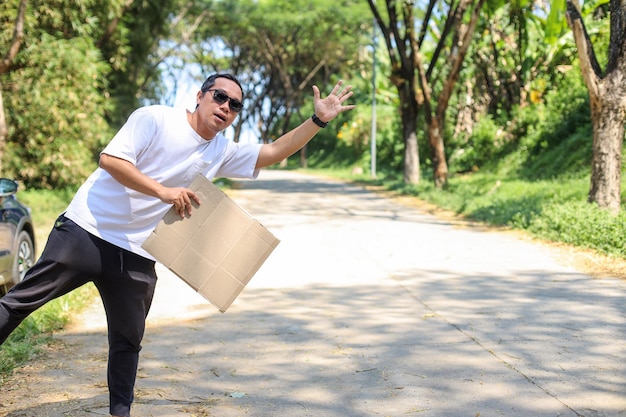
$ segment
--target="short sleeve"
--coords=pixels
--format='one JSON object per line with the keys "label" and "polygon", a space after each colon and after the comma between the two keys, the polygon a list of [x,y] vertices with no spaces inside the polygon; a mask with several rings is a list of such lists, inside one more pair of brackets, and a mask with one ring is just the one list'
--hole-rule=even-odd
{"label": "short sleeve", "polygon": [[132,113],[126,122],[120,129],[106,147],[102,151],[102,153],[123,159],[135,164],[145,149],[149,147],[150,143],[155,136],[157,128],[157,124],[153,114],[149,110],[149,108],[140,108]]}
{"label": "short sleeve", "polygon": [[227,178],[257,178],[260,169],[256,169],[256,165],[262,144],[243,144],[230,142],[226,148],[224,161],[217,172],[216,177]]}

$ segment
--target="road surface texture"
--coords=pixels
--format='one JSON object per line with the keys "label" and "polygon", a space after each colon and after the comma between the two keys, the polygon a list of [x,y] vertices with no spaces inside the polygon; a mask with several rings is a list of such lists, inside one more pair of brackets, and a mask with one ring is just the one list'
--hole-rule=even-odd
{"label": "road surface texture", "polygon": [[[514,416],[525,417],[626,416],[626,280],[614,278],[593,278],[561,262],[552,248],[515,235],[459,225],[389,199],[355,185],[288,172],[264,171],[257,181],[241,181],[231,196],[282,241],[232,307],[223,315],[162,267],[140,362],[133,416],[300,417],[471,417]],[[0,389],[0,415],[11,417],[107,416],[106,336],[103,312],[99,300],[60,334],[44,353],[18,370]]]}

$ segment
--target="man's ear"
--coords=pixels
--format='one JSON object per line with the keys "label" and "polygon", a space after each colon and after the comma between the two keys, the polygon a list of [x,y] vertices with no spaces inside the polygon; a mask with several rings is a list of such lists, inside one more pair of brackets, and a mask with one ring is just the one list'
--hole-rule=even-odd
{"label": "man's ear", "polygon": [[201,90],[197,92],[197,97],[196,110],[199,106],[200,102],[204,96],[206,94]]}

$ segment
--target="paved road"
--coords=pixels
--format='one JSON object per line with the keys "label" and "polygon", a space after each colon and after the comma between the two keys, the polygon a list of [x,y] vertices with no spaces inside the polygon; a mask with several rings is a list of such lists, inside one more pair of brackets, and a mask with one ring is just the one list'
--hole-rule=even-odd
{"label": "paved road", "polygon": [[[425,416],[430,417],[520,416],[525,417],[625,416],[626,412],[626,282],[616,279],[594,279],[558,262],[553,250],[509,234],[459,226],[383,198],[354,185],[291,173],[264,171],[257,181],[244,181],[233,198],[280,238],[282,242],[227,313],[220,313],[163,268],[142,354],[134,416],[307,417]],[[7,405],[0,394],[0,413],[13,417],[106,415],[105,360],[105,335],[101,308],[96,305],[62,335],[45,356],[23,368],[4,390],[24,394]]]}

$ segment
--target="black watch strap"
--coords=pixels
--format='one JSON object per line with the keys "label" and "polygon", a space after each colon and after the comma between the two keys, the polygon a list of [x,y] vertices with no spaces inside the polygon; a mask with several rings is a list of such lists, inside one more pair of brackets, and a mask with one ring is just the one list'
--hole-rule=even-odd
{"label": "black watch strap", "polygon": [[311,118],[314,123],[321,128],[325,128],[328,124],[328,122],[324,122],[318,118],[316,114],[313,114]]}

